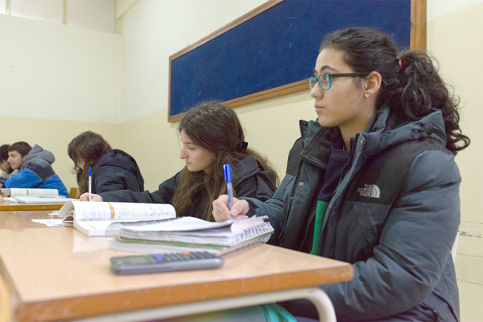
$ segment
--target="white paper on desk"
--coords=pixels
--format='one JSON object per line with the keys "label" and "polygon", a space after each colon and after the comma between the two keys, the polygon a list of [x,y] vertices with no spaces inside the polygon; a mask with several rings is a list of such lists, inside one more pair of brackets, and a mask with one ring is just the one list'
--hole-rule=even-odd
{"label": "white paper on desk", "polygon": [[33,222],[35,222],[51,227],[64,226],[63,222],[62,224],[62,219],[32,219]]}
{"label": "white paper on desk", "polygon": [[1,198],[0,199],[3,202],[13,203],[17,203],[18,202],[15,198],[9,197],[3,197]]}
{"label": "white paper on desk", "polygon": [[211,230],[216,231],[217,229],[223,231],[223,234],[227,234],[240,233],[247,229],[263,224],[266,217],[253,217],[237,220],[232,219],[222,222],[210,222],[194,217],[187,216],[183,217],[178,217],[173,219],[150,225],[134,226],[121,227],[124,231],[141,232],[184,232],[203,231],[201,232],[204,236]]}
{"label": "white paper on desk", "polygon": [[234,221],[233,219],[222,222],[211,222],[203,220],[198,218],[186,216],[187,217],[180,217],[160,223],[150,225],[134,226],[127,226],[122,228],[130,231],[137,231],[141,232],[146,231],[164,232],[179,231],[188,231],[208,229],[213,228],[217,228],[226,226],[230,226]]}

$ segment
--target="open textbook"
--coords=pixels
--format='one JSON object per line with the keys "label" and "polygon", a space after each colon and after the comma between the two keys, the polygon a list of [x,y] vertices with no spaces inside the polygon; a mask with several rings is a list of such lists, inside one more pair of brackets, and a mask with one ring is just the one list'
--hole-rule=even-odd
{"label": "open textbook", "polygon": [[70,200],[76,200],[60,196],[57,189],[50,189],[28,188],[9,188],[7,189],[1,189],[1,194],[4,198],[2,200],[14,203],[39,204],[63,204]]}
{"label": "open textbook", "polygon": [[68,201],[59,211],[52,214],[54,217],[63,218],[63,224],[67,226],[73,226],[78,230],[88,236],[106,236],[106,229],[111,223],[116,222],[149,221],[153,221],[171,218],[175,218],[176,214],[173,206],[168,204],[140,203],[102,202],[72,201]]}
{"label": "open textbook", "polygon": [[256,243],[266,243],[274,230],[270,223],[265,222],[266,217],[255,217],[239,220],[230,220],[223,222],[210,222],[192,217],[181,217],[162,221],[152,224],[148,223],[125,223],[114,224],[108,228],[107,236],[114,236],[110,238],[111,247],[118,250],[148,253],[165,253],[185,251],[205,251],[218,254],[222,254]]}
{"label": "open textbook", "polygon": [[33,196],[37,197],[41,196],[46,197],[59,197],[59,194],[57,189],[49,189],[27,188],[5,188],[0,190],[0,192],[3,196],[8,197],[29,196]]}

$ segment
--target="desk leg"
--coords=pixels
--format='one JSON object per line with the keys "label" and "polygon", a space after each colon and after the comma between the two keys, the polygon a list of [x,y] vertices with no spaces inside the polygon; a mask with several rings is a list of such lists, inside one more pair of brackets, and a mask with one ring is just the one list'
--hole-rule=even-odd
{"label": "desk leg", "polygon": [[6,282],[2,276],[0,274],[0,321],[13,321],[13,315],[11,299],[10,300],[11,295],[7,287]]}
{"label": "desk leg", "polygon": [[317,309],[320,321],[327,322],[336,322],[336,315],[332,303],[326,294],[320,288],[313,287],[307,288],[256,294],[206,301],[169,306],[150,309],[99,316],[93,318],[83,319],[77,321],[84,321],[109,322],[114,321],[118,322],[123,321],[142,321],[156,319],[168,318],[210,312],[269,303],[288,300],[305,298],[313,302]]}

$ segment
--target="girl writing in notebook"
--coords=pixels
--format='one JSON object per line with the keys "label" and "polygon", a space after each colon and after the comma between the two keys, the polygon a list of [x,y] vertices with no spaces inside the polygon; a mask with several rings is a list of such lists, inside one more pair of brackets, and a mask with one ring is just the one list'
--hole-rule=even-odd
{"label": "girl writing in notebook", "polygon": [[[185,168],[169,179],[159,185],[159,190],[152,192],[112,191],[90,196],[93,201],[141,202],[146,203],[169,203],[175,207],[177,216],[191,216],[213,221],[212,212],[212,202],[221,194],[227,193],[227,185],[224,178],[223,164],[231,164],[234,195],[240,197],[248,197],[265,200],[271,197],[276,187],[277,176],[267,160],[248,147],[241,124],[236,114],[232,109],[217,102],[207,102],[189,110],[180,122],[179,131],[182,146],[180,154],[180,158],[185,160],[186,164]],[[85,201],[89,198],[88,194],[83,194],[80,199]]]}
{"label": "girl writing in notebook", "polygon": [[[460,222],[459,184],[461,180],[454,156],[469,145],[469,138],[462,134],[459,125],[458,100],[448,90],[426,53],[411,51],[398,52],[394,43],[388,36],[372,29],[352,28],[330,33],[322,42],[314,67],[314,76],[307,80],[319,122],[306,122],[302,127],[303,137],[297,141],[289,158],[288,173],[271,200],[264,202],[255,199],[235,200],[231,212],[227,205],[227,196],[222,196],[214,202],[214,216],[217,221],[242,217],[249,213],[268,215],[276,231],[271,242],[281,246],[351,263],[354,269],[354,276],[351,281],[320,286],[333,302],[338,321],[356,320],[373,321],[459,321],[458,290],[451,250]],[[285,306],[295,315],[317,318],[315,307],[307,301],[293,301]]]}
{"label": "girl writing in notebook", "polygon": [[128,190],[140,192],[144,190],[144,180],[140,170],[134,158],[124,151],[117,149],[112,149],[106,140],[100,135],[91,131],[86,131],[74,138],[68,145],[68,155],[74,162],[74,168],[77,177],[80,193],[88,192],[89,178],[89,168],[92,168],[92,193],[98,193],[115,190]]}

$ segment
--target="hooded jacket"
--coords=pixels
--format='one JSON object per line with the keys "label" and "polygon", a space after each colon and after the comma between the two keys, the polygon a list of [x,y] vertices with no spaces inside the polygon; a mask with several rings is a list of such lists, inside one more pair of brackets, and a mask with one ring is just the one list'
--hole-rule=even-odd
{"label": "hooded jacket", "polygon": [[112,149],[103,155],[96,163],[92,170],[92,193],[98,194],[106,191],[127,190],[138,192],[144,191],[144,180],[140,170],[134,158],[124,151],[117,149]]}
{"label": "hooded jacket", "polygon": [[[246,157],[239,162],[232,164],[233,175],[233,186],[237,197],[245,196],[259,199],[263,201],[269,199],[272,195],[276,187],[275,182],[275,177],[268,171],[261,168],[256,159],[252,157]],[[182,171],[179,171],[176,175],[160,184],[158,190],[151,193],[147,191],[142,192],[120,191],[105,192],[100,194],[104,201],[121,202],[163,203],[171,204],[174,193],[178,185]],[[200,196],[192,201],[189,212],[191,216],[201,218],[205,217],[201,210],[205,208],[202,206],[206,200],[206,196]]]}
{"label": "hooded jacket", "polygon": [[[354,269],[354,278],[350,281],[320,286],[332,301],[339,321],[384,319],[384,321],[400,320],[459,321],[459,301],[454,266],[450,252],[455,239],[460,220],[459,186],[461,178],[453,155],[445,147],[446,139],[441,111],[435,110],[421,120],[401,125],[385,106],[377,112],[364,132],[358,133],[351,143],[351,156],[327,208],[322,226],[319,255],[351,263]],[[332,146],[340,143],[341,137],[338,128],[322,128],[314,122],[305,123],[302,130],[304,137],[296,143],[290,155],[286,176],[272,198],[264,203],[250,199],[251,211],[259,215],[268,215],[277,232],[270,242],[289,248],[310,252],[313,238],[315,207]],[[316,310],[299,300],[286,306],[295,314],[314,316]]]}
{"label": "hooded jacket", "polygon": [[18,173],[4,182],[5,188],[29,188],[52,189],[57,189],[61,196],[69,197],[69,195],[66,188],[60,179],[55,173],[51,165],[55,161],[55,157],[50,151],[44,150],[39,145],[35,145],[26,156],[26,158],[20,169],[19,173]]}
{"label": "hooded jacket", "polygon": [[2,171],[2,173],[0,175],[0,182],[3,182],[13,176],[19,172],[19,169],[16,169],[11,172],[10,173]]}

